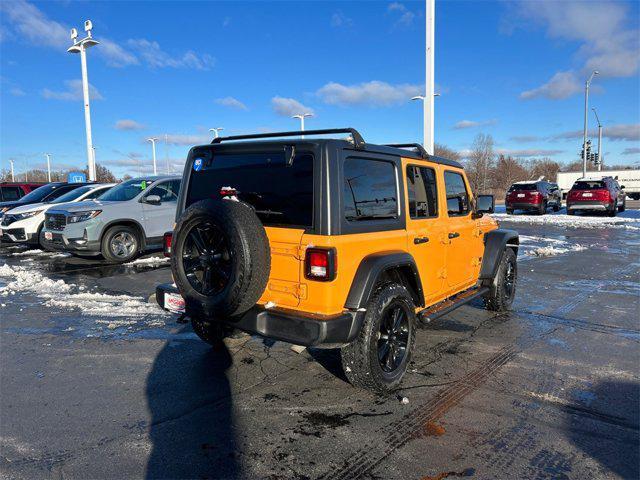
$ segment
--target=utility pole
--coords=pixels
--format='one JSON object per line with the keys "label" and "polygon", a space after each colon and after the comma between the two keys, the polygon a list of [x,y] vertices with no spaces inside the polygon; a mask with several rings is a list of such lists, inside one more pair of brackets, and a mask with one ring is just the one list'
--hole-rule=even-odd
{"label": "utility pole", "polygon": [[592,109],[595,115],[597,121],[598,127],[598,160],[597,167],[598,171],[602,170],[603,159],[602,154],[602,134],[603,128],[601,124],[596,110],[594,106]]}
{"label": "utility pole", "polygon": [[[314,115],[311,113],[305,113],[301,114],[294,115],[290,118],[296,118],[300,120],[300,130],[303,131],[305,130],[305,124],[304,119],[307,117],[311,117]],[[304,135],[301,135],[301,138],[304,138]]]}
{"label": "utility pole", "polygon": [[156,153],[156,142],[159,138],[153,137],[147,139],[147,141],[151,142],[152,146],[153,169],[153,175],[157,175]]}
{"label": "utility pole", "polygon": [[165,136],[165,158],[166,162],[167,174],[170,174],[170,167],[168,149],[168,134],[165,133],[164,138]]}
{"label": "utility pole", "polygon": [[214,137],[214,139],[217,138],[219,138],[219,132],[225,129],[222,127],[218,127],[216,128],[210,128],[209,131],[213,133]]}
{"label": "utility pole", "polygon": [[[413,97],[412,96],[411,100],[418,100],[422,102],[423,108],[423,117],[426,118],[428,106],[429,102],[426,101],[426,96],[424,95],[418,95]],[[426,126],[423,125],[423,130],[424,128],[423,135],[423,146],[426,145],[427,139],[424,135],[426,135],[427,130]],[[440,94],[438,93],[434,93],[433,98],[440,96]],[[433,105],[433,100],[431,104]],[[426,151],[426,146],[425,149]]]}
{"label": "utility pole", "polygon": [[14,171],[14,160],[12,159],[9,160],[10,164],[11,176],[11,181],[14,182],[15,182]]}
{"label": "utility pole", "polygon": [[89,177],[90,181],[96,181],[96,172],[94,152],[92,148],[92,137],[90,111],[89,96],[89,87],[86,57],[86,49],[98,44],[98,42],[92,38],[92,22],[86,19],[84,26],[87,36],[80,40],[77,39],[78,35],[77,29],[71,28],[71,38],[74,43],[68,50],[69,53],[80,53],[81,61],[82,77],[83,93],[85,116],[85,121],[87,144],[87,152]]}
{"label": "utility pole", "polygon": [[587,165],[587,145],[588,123],[588,102],[589,88],[594,76],[600,73],[597,71],[593,71],[588,79],[585,83],[585,91],[584,114],[584,121],[583,144],[583,167],[582,174],[583,178],[586,177]]}
{"label": "utility pole", "polygon": [[45,154],[47,161],[47,166],[48,182],[51,182],[51,173],[50,160],[51,154],[47,153],[45,153]]}
{"label": "utility pole", "polygon": [[434,73],[435,39],[435,0],[425,0],[425,16],[426,22],[425,26],[426,40],[425,51],[426,55],[425,62],[425,89],[423,126],[424,132],[423,137],[424,147],[429,155],[434,155],[434,92],[435,94]]}

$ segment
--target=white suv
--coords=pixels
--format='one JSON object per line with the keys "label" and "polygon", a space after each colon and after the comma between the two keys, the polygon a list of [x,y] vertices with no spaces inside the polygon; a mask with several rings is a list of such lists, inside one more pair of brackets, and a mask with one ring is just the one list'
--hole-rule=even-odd
{"label": "white suv", "polygon": [[78,187],[60,196],[49,202],[30,204],[13,208],[4,213],[0,226],[0,236],[4,242],[21,243],[26,243],[30,245],[39,245],[40,233],[44,223],[45,217],[45,212],[52,207],[60,207],[65,203],[77,202],[94,199],[98,197],[115,185],[115,183],[109,183],[107,184],[89,184]]}

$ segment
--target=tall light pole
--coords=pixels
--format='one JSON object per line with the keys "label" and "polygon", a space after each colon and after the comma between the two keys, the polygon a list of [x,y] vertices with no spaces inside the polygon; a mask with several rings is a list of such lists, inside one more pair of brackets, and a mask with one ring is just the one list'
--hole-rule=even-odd
{"label": "tall light pole", "polygon": [[[426,121],[427,112],[427,108],[428,110],[430,104],[433,111],[433,102],[427,102],[426,99],[427,97],[424,95],[418,95],[411,98],[411,100],[418,100],[422,102],[423,106],[423,115]],[[423,145],[425,145],[427,145],[427,139],[428,141],[427,134],[427,128],[423,125],[424,132],[423,135]],[[439,92],[432,95],[433,100],[436,97],[440,96]],[[425,151],[427,147],[425,146]],[[427,151],[429,154],[428,150]]]}
{"label": "tall light pole", "polygon": [[[301,114],[294,115],[290,118],[296,118],[300,120],[300,130],[303,131],[305,130],[305,126],[304,119],[307,117],[311,117],[314,115],[311,113],[305,113]],[[301,135],[301,138],[304,138],[304,135]]]}
{"label": "tall light pole", "polygon": [[47,153],[44,154],[47,160],[47,166],[48,182],[51,182],[51,173],[50,160],[51,154]]}
{"label": "tall light pole", "polygon": [[602,151],[601,146],[602,148],[602,132],[603,128],[600,122],[597,112],[595,108],[592,108],[596,118],[598,126],[598,161],[597,165],[598,171],[601,171],[603,162]]}
{"label": "tall light pole", "polygon": [[14,171],[14,161],[15,160],[11,159],[8,161],[10,162],[11,178],[12,182],[15,182]]}
{"label": "tall light pole", "polygon": [[69,53],[80,53],[81,58],[82,80],[85,117],[85,121],[87,144],[87,152],[89,177],[90,181],[96,181],[96,170],[94,153],[92,147],[91,118],[90,120],[89,88],[86,58],[86,49],[96,45],[100,43],[92,38],[92,23],[89,19],[83,23],[87,36],[79,41],[77,29],[71,28],[71,38],[74,43],[68,50]]}
{"label": "tall light pole", "polygon": [[209,131],[213,133],[214,137],[215,138],[219,138],[219,132],[223,130],[225,128],[221,127],[216,127],[218,128],[210,128]]}
{"label": "tall light pole", "polygon": [[155,175],[157,175],[156,154],[156,142],[159,138],[153,137],[147,139],[147,141],[151,142],[152,146],[153,169],[154,176]]}
{"label": "tall light pole", "polygon": [[434,155],[434,94],[435,90],[434,69],[435,43],[435,0],[425,0],[425,18],[426,22],[425,26],[426,38],[425,51],[426,55],[425,64],[425,89],[423,130],[424,128],[424,147],[428,154]]}
{"label": "tall light pole", "polygon": [[583,144],[583,150],[582,154],[583,158],[583,169],[582,174],[583,178],[586,177],[587,163],[587,141],[588,119],[588,100],[589,88],[594,76],[600,73],[597,71],[593,71],[588,79],[585,83],[585,91],[584,114],[584,121]]}
{"label": "tall light pole", "polygon": [[165,158],[166,162],[167,174],[170,174],[170,166],[168,148],[168,134],[165,133],[164,138],[165,136]]}

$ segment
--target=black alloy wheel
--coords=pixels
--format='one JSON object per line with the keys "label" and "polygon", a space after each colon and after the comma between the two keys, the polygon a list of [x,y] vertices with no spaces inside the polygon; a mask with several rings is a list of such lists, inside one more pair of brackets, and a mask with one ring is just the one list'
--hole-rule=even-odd
{"label": "black alloy wheel", "polygon": [[397,304],[393,304],[388,307],[380,324],[378,344],[378,360],[383,371],[387,373],[394,372],[402,363],[407,353],[407,349],[409,338],[409,322],[407,314],[402,305]]}
{"label": "black alloy wheel", "polygon": [[215,295],[225,289],[231,279],[232,271],[232,255],[223,232],[211,222],[205,222],[194,225],[187,234],[182,256],[183,267],[187,278],[192,287],[199,293],[203,295]]}

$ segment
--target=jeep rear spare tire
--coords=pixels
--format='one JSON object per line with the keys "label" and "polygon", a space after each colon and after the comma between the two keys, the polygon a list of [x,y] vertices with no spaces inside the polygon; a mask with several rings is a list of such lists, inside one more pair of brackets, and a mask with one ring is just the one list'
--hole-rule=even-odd
{"label": "jeep rear spare tire", "polygon": [[186,313],[192,317],[225,318],[241,315],[254,306],[266,287],[270,272],[270,252],[268,239],[263,226],[250,205],[232,200],[214,200],[208,199],[194,203],[181,215],[174,230],[171,261],[172,273],[177,286],[186,301]]}

